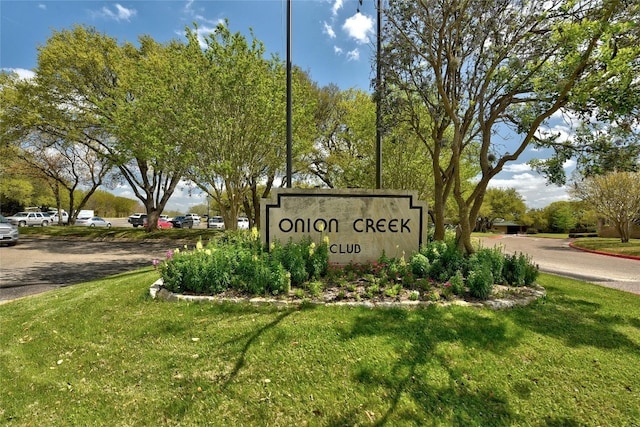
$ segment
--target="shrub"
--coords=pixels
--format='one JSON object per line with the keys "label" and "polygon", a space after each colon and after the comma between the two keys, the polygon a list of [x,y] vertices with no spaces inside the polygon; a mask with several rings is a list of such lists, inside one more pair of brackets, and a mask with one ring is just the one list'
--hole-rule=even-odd
{"label": "shrub", "polygon": [[457,271],[456,274],[449,279],[449,283],[451,283],[451,287],[452,291],[455,295],[463,295],[465,291],[464,282],[462,271]]}
{"label": "shrub", "polygon": [[214,294],[222,292],[231,285],[230,261],[224,252],[200,251],[192,252],[177,252],[166,262],[160,265],[160,272],[165,287],[172,292],[192,292],[208,294]]}
{"label": "shrub", "polygon": [[429,271],[429,277],[439,282],[443,282],[460,270],[462,270],[465,264],[465,259],[463,254],[459,251],[454,242],[449,242],[439,248],[439,256],[432,261]]}
{"label": "shrub", "polygon": [[493,276],[490,270],[487,266],[480,266],[478,269],[471,271],[467,280],[467,285],[472,296],[482,299],[487,299],[491,294],[494,281]]}
{"label": "shrub", "polygon": [[505,257],[501,249],[497,248],[490,249],[484,248],[479,250],[470,257],[469,262],[469,270],[475,270],[482,266],[486,266],[492,272],[494,283],[500,284],[504,283],[502,272],[505,261]]}
{"label": "shrub", "polygon": [[520,254],[506,255],[502,273],[506,283],[507,283],[513,286],[528,286],[535,282],[539,273],[538,267],[534,264],[532,262],[529,256],[521,253]]}
{"label": "shrub", "polygon": [[421,278],[427,277],[430,268],[429,259],[424,255],[420,253],[415,253],[410,259],[410,267],[412,272],[416,277]]}
{"label": "shrub", "polygon": [[292,285],[300,285],[310,278],[306,268],[307,262],[303,253],[303,249],[301,245],[296,244],[289,242],[286,246],[272,249],[272,256],[276,259],[280,261],[285,269],[290,272]]}

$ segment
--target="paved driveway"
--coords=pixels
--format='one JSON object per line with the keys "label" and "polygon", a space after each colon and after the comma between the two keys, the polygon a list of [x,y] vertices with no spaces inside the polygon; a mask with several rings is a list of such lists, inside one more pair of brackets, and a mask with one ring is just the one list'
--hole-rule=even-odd
{"label": "paved driveway", "polygon": [[558,239],[505,235],[505,236],[481,238],[483,247],[503,246],[506,253],[526,253],[530,255],[535,263],[539,265],[541,271],[574,278],[603,286],[640,294],[640,261],[590,253],[571,248],[569,244],[572,239]]}
{"label": "paved driveway", "polygon": [[38,293],[61,287],[98,279],[111,275],[134,270],[151,265],[152,258],[164,259],[167,250],[176,247],[175,242],[116,242],[112,241],[104,242],[73,240],[55,240],[21,237],[20,242],[14,247],[0,246],[0,302]]}

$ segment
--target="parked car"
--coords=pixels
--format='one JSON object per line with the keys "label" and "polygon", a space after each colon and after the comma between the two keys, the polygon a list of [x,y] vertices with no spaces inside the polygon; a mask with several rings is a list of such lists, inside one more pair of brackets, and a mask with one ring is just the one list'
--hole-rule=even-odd
{"label": "parked car", "polygon": [[144,219],[145,221],[147,215],[143,213],[134,213],[128,217],[127,221],[135,227],[142,226],[144,225]]}
{"label": "parked car", "polygon": [[104,227],[111,228],[111,223],[100,217],[93,216],[95,217],[88,217],[78,218],[74,224],[80,226],[97,227]]}
{"label": "parked car", "polygon": [[170,221],[174,228],[189,228],[189,229],[193,228],[194,223],[192,218],[184,216],[176,216]]}
{"label": "parked car", "polygon": [[207,228],[220,229],[222,230],[225,229],[224,221],[222,217],[220,216],[211,216],[213,217],[209,217],[207,224]]}
{"label": "parked car", "polygon": [[[173,228],[173,224],[169,221],[163,218],[159,218],[157,222],[157,228],[162,229]],[[146,215],[145,216],[143,226],[146,228],[148,225],[148,223]]]}
{"label": "parked car", "polygon": [[12,216],[6,217],[6,220],[12,224],[20,227],[29,226],[47,226],[51,223],[51,219],[48,213],[38,212],[19,212]]}
{"label": "parked car", "polygon": [[7,244],[12,246],[17,244],[19,237],[19,232],[18,228],[9,222],[4,216],[0,215],[0,241]]}
{"label": "parked car", "polygon": [[49,211],[50,218],[51,222],[50,223],[51,225],[60,224],[60,222],[63,224],[68,224],[69,220],[69,216],[67,212],[63,211],[61,215],[59,215],[57,211]]}
{"label": "parked car", "polygon": [[237,223],[237,227],[238,229],[247,230],[249,229],[249,219],[246,217],[238,217]]}
{"label": "parked car", "polygon": [[184,216],[192,219],[194,225],[199,225],[201,221],[199,214],[189,213]]}

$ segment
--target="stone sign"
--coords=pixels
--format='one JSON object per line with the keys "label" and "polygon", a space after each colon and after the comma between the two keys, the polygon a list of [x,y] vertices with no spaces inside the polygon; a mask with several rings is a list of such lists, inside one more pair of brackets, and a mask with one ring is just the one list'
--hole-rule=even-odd
{"label": "stone sign", "polygon": [[342,264],[372,262],[380,258],[383,252],[389,257],[400,257],[404,254],[407,260],[412,253],[419,250],[420,246],[426,242],[427,230],[426,218],[427,212],[426,202],[418,200],[416,192],[393,190],[343,190],[321,189],[275,189],[270,199],[261,200],[261,236],[263,244],[269,245],[277,240],[284,245],[291,240],[296,242],[307,236],[319,243],[327,236],[329,240],[329,262]]}

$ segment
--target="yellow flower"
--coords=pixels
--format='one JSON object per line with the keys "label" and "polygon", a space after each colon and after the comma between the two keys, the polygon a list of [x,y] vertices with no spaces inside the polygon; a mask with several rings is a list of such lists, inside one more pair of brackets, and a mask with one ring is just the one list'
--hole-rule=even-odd
{"label": "yellow flower", "polygon": [[199,252],[200,251],[203,249],[203,245],[201,240],[199,240],[196,244],[196,248]]}
{"label": "yellow flower", "polygon": [[270,245],[270,251],[273,251],[275,248],[276,247],[275,242],[272,242]]}
{"label": "yellow flower", "polygon": [[323,232],[324,231],[324,227],[325,227],[324,223],[319,223],[317,227],[320,232]]}
{"label": "yellow flower", "polygon": [[329,238],[330,237],[326,236],[323,238],[323,242],[327,245],[329,245]]}
{"label": "yellow flower", "polygon": [[178,248],[176,248],[174,252],[174,254],[179,254],[180,253],[180,249]]}
{"label": "yellow flower", "polygon": [[259,232],[257,228],[257,227],[254,226],[251,230],[251,236],[253,240],[257,240],[259,237]]}
{"label": "yellow flower", "polygon": [[210,256],[212,253],[213,252],[209,249],[207,249],[204,251],[206,255]]}

